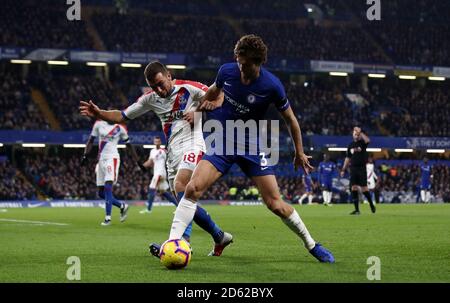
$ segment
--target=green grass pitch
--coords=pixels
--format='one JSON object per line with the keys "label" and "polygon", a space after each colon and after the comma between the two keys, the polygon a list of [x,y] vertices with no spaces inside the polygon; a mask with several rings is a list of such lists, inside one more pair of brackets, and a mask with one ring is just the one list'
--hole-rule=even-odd
{"label": "green grass pitch", "polygon": [[[151,214],[141,215],[138,207],[131,208],[127,222],[121,224],[118,220],[118,210],[113,209],[113,225],[106,227],[99,226],[104,214],[102,208],[54,208],[12,209],[0,213],[0,282],[67,282],[66,273],[69,267],[66,263],[68,256],[78,256],[81,262],[81,282],[368,282],[366,275],[368,268],[367,257],[378,256],[381,262],[381,282],[450,282],[450,204],[428,205],[379,205],[376,215],[371,214],[367,205],[362,205],[362,216],[349,216],[352,205],[336,205],[328,208],[318,205],[296,207],[316,241],[320,242],[335,254],[336,264],[322,264],[316,261],[300,244],[298,239],[281,221],[262,206],[205,206],[211,215],[224,229],[234,235],[235,242],[226,249],[221,257],[206,257],[212,246],[211,237],[195,225],[192,237],[194,253],[191,263],[187,268],[177,271],[170,271],[162,267],[158,260],[148,254],[148,244],[153,241],[161,242],[166,240],[173,215],[174,207],[155,207]],[[68,225],[52,225],[28,222],[37,221],[63,223]]]}

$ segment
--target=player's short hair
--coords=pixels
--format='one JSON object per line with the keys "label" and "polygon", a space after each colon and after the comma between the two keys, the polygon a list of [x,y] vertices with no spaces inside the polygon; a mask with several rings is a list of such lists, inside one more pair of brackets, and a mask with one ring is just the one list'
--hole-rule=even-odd
{"label": "player's short hair", "polygon": [[366,130],[363,128],[361,124],[355,124],[352,129],[352,130],[357,127],[361,129],[361,133],[367,134]]}
{"label": "player's short hair", "polygon": [[146,67],[144,71],[144,75],[146,80],[149,81],[153,79],[158,73],[163,73],[161,74],[166,75],[168,72],[167,68],[161,63],[158,61],[151,61]]}
{"label": "player's short hair", "polygon": [[154,136],[153,138],[154,140],[157,139],[161,140],[161,137],[159,136]]}
{"label": "player's short hair", "polygon": [[238,41],[235,46],[234,51],[235,56],[242,56],[251,60],[256,64],[259,65],[266,63],[267,59],[267,55],[268,49],[261,37],[253,34],[249,34],[251,35],[246,35],[241,37]]}

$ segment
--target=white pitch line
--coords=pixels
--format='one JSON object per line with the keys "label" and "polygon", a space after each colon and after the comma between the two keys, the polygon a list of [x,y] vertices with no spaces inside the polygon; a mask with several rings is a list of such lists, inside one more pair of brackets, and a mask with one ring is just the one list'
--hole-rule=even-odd
{"label": "white pitch line", "polygon": [[24,223],[37,224],[45,225],[50,225],[65,226],[70,224],[62,223],[51,222],[35,221],[26,220],[8,219],[0,219],[0,221],[11,222]]}

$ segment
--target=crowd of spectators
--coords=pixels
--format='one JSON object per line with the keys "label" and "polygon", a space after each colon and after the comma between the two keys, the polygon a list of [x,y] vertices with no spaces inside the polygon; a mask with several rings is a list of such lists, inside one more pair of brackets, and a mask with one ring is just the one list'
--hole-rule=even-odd
{"label": "crowd of spectators", "polygon": [[[97,188],[95,180],[95,168],[96,160],[93,155],[86,166],[80,166],[81,157],[82,153],[65,153],[60,150],[55,153],[46,153],[24,152],[20,154],[21,158],[20,167],[31,182],[45,194],[52,199],[97,199]],[[128,155],[122,154],[118,182],[115,188],[114,193],[117,198],[126,200],[141,199],[147,195],[147,190],[151,177],[150,173],[142,173]]]}
{"label": "crowd of spectators", "polygon": [[[322,79],[303,82],[283,80],[290,103],[301,124],[305,135],[348,135],[353,125],[360,124],[373,135],[439,137],[450,136],[450,97],[448,86],[444,83],[420,85],[403,82],[390,81],[369,85],[367,92],[359,87]],[[40,130],[50,129],[48,123],[30,96],[31,88],[36,87],[43,91],[51,109],[60,123],[63,130],[89,130],[93,124],[92,120],[79,114],[78,109],[79,100],[92,100],[102,108],[124,109],[138,99],[147,85],[141,72],[124,70],[115,74],[108,80],[101,76],[79,73],[74,75],[47,73],[22,78],[16,66],[1,64],[0,69],[1,88],[0,101],[3,110],[0,114],[1,129]],[[129,131],[161,131],[160,120],[152,111],[143,116],[128,122]],[[211,83],[195,74],[186,78]],[[358,97],[353,100],[350,93]]]}
{"label": "crowd of spectators", "polygon": [[385,1],[382,6],[381,22],[374,22],[368,21],[366,15],[367,5],[363,1],[355,0],[347,1],[363,25],[363,27],[381,46],[396,64],[421,65],[440,65],[448,66],[450,62],[448,50],[449,44],[450,27],[448,23],[448,17],[450,14],[450,4],[448,1],[432,0],[421,0],[412,2],[407,0]]}
{"label": "crowd of spectators", "polygon": [[189,1],[179,0],[153,1],[131,0],[129,2],[130,8],[136,8],[149,10],[153,13],[162,14],[189,15],[197,16],[204,15],[215,16],[219,14],[218,7],[211,2],[203,0],[191,0]]}
{"label": "crowd of spectators", "polygon": [[40,111],[31,99],[31,91],[30,86],[26,80],[21,78],[20,75],[19,70],[8,64],[0,64],[0,105],[1,109],[0,114],[0,129],[28,130],[31,129],[48,129],[49,127]]}
{"label": "crowd of spectators", "polygon": [[225,0],[220,0],[219,2],[228,15],[236,19],[261,19],[284,20],[293,20],[297,18],[306,17],[307,13],[302,1],[292,0],[250,0],[242,1],[237,5],[230,5],[230,2]]}
{"label": "crowd of spectators", "polygon": [[[385,1],[382,5],[382,12],[381,17],[383,22],[390,21],[398,21],[410,23],[443,23],[448,22],[448,17],[450,14],[450,4],[448,1],[436,0],[419,0],[412,2],[408,0],[396,0],[394,1]],[[353,12],[363,20],[367,20],[366,14],[368,6],[365,1],[353,0],[343,0]],[[328,2],[330,0],[323,0],[324,2]]]}
{"label": "crowd of spectators", "polygon": [[[369,85],[367,91],[362,89],[357,85],[320,79],[303,82],[288,81],[282,74],[282,80],[292,107],[301,124],[305,135],[347,135],[354,124],[360,124],[373,135],[439,137],[450,137],[450,97],[448,85],[444,83],[429,83],[422,85],[391,80]],[[102,108],[124,109],[138,99],[147,85],[141,71],[125,70],[113,73],[108,81],[105,77],[87,73],[67,74],[60,74],[49,72],[38,74],[31,73],[29,77],[22,77],[19,66],[4,63],[0,67],[1,90],[0,95],[0,104],[3,110],[0,114],[0,129],[33,130],[49,130],[48,122],[31,98],[31,88],[38,88],[44,93],[51,109],[60,123],[63,130],[89,130],[94,123],[91,119],[80,115],[78,111],[79,100],[92,100]],[[161,131],[160,120],[152,111],[143,116],[128,122],[129,131]],[[210,84],[211,80],[202,79],[198,74],[180,76]],[[352,99],[351,94],[358,97]]]}
{"label": "crowd of spectators", "polygon": [[143,52],[148,53],[152,52],[157,53],[184,53],[209,56],[224,55],[224,45],[231,47],[236,43],[237,35],[229,23],[220,18],[205,16],[201,17],[160,15],[151,15],[143,13],[141,14],[126,15],[114,14],[97,14],[93,16],[93,20],[108,50],[115,51]]}
{"label": "crowd of spectators", "polygon": [[85,49],[93,49],[93,43],[89,37],[86,30],[86,24],[84,19],[70,22],[67,18],[67,11],[69,7],[65,1],[55,1],[47,0],[39,1],[39,5],[36,5],[36,1],[30,0],[23,0],[19,1],[9,0],[2,0],[2,8],[0,11],[0,46],[27,47],[35,47]]}
{"label": "crowd of spectators", "polygon": [[[103,78],[92,75],[57,75],[47,74],[40,78],[36,84],[44,91],[49,102],[52,110],[61,124],[62,130],[69,130],[90,129],[94,121],[91,119],[80,115],[78,110],[79,100],[91,100],[97,104],[100,108],[107,109],[124,109],[130,104],[126,97],[122,99],[122,93],[119,88]],[[156,131],[160,129],[160,123],[156,116],[150,113],[144,118],[139,118],[129,122],[128,127],[134,131]]]}
{"label": "crowd of spectators", "polygon": [[119,97],[115,95],[113,89],[109,83],[94,76],[87,75],[55,76],[49,74],[45,77],[40,78],[40,86],[43,90],[56,117],[61,122],[61,126],[64,130],[79,129],[87,129],[91,128],[93,123],[89,118],[81,116],[78,111],[79,100],[92,100],[96,103],[103,106],[107,104],[113,107],[117,106],[121,103]]}
{"label": "crowd of spectators", "polygon": [[[420,172],[418,164],[401,164],[393,165],[379,164],[376,169],[379,179],[377,189],[381,191],[383,202],[419,202],[420,182]],[[202,199],[223,200],[262,200],[258,191],[252,191],[255,187],[251,180],[245,177],[227,177],[221,179],[217,182],[203,195]],[[447,186],[450,181],[450,166],[447,164],[438,164],[433,166],[432,173],[434,177],[432,183],[432,187],[431,192],[433,196],[433,201],[450,201],[450,188]],[[306,191],[301,177],[279,177],[277,179],[282,197],[286,201],[292,203],[299,203],[300,198]],[[317,180],[317,175],[314,175],[312,188],[314,195],[314,202],[321,202],[321,189],[319,180]],[[335,187],[334,192],[334,202],[343,203],[348,202],[349,197],[348,192],[339,190]],[[396,200],[396,197],[409,197],[410,200]]]}
{"label": "crowd of spectators", "polygon": [[303,132],[308,135],[348,135],[350,131],[355,124],[363,124],[366,130],[373,128],[373,123],[368,106],[357,107],[346,98],[341,90],[334,88],[324,88],[306,87],[301,84],[291,84],[286,86],[288,96],[295,113],[301,124]]}
{"label": "crowd of spectators", "polygon": [[218,8],[212,1],[204,0],[192,0],[188,1],[180,0],[151,1],[143,0],[113,0],[115,1],[107,0],[83,0],[83,4],[96,7],[107,6],[111,7],[112,1],[119,12],[121,8],[125,8],[121,10],[127,12],[131,10],[148,10],[155,14],[187,15],[199,16],[202,15],[218,15]]}
{"label": "crowd of spectators", "polygon": [[[0,162],[0,172],[4,177],[0,185],[1,199],[22,200],[35,199],[37,190],[52,199],[98,199],[95,178],[95,169],[96,159],[93,151],[87,166],[80,166],[82,151],[69,151],[57,147],[40,151],[21,150],[16,152],[14,165],[4,156]],[[379,178],[377,187],[381,192],[385,193],[384,202],[395,202],[394,196],[404,195],[409,197],[408,202],[416,202],[419,196],[420,184],[420,176],[419,163],[408,160],[397,160],[393,162],[378,159],[375,164],[377,174]],[[121,149],[121,166],[119,172],[118,182],[114,189],[114,193],[117,198],[127,200],[147,200],[148,186],[152,176],[152,171],[141,172],[126,151]],[[261,195],[250,179],[246,177],[236,168],[213,184],[203,195],[200,199],[209,200],[261,200]],[[280,165],[276,167],[276,173],[281,195],[287,201],[291,203],[297,203],[305,191],[301,173],[285,174],[288,165],[293,166],[288,158],[283,158]],[[450,165],[445,162],[432,164],[432,172],[433,178],[431,192],[433,196],[433,201],[450,201]],[[348,188],[339,179],[334,186],[335,202],[347,202],[348,195]],[[312,174],[314,202],[321,202],[321,190],[317,173]],[[148,150],[137,148],[138,155],[142,161],[148,156]],[[20,170],[29,182],[18,177]],[[338,167],[342,166],[342,161],[338,161]]]}
{"label": "crowd of spectators", "polygon": [[432,24],[428,23],[418,24],[403,23],[399,21],[387,21],[385,22],[371,23],[365,26],[381,45],[385,51],[393,60],[396,64],[413,65],[433,65],[450,66],[450,61],[449,54],[450,42],[448,38],[450,35],[450,26],[448,23],[444,24]]}
{"label": "crowd of spectators", "polygon": [[448,118],[450,115],[450,96],[447,85],[437,85],[439,86],[430,85],[423,87],[404,86],[398,85],[394,86],[390,85],[383,85],[379,92],[371,91],[374,97],[373,104],[378,104],[379,120],[381,127],[387,130],[389,135],[400,136],[444,137],[450,135],[450,122]]}
{"label": "crowd of spectators", "polygon": [[[409,202],[414,202],[419,201],[420,185],[420,168],[418,164],[405,164],[389,165],[382,163],[378,166],[379,186],[380,190],[390,192],[394,192],[398,195],[408,193],[412,193],[415,200]],[[445,201],[450,201],[450,189],[448,185],[450,181],[450,166],[443,164],[432,165],[432,171],[431,173],[433,176],[431,192],[435,199],[439,199]]]}
{"label": "crowd of spectators", "polygon": [[[314,60],[333,60],[378,63],[415,64],[449,66],[450,62],[448,53],[450,26],[446,18],[450,13],[450,5],[446,1],[432,0],[411,2],[406,0],[389,1],[383,4],[382,22],[369,22],[366,16],[368,6],[364,1],[324,0],[301,1],[291,0],[248,0],[232,6],[226,1],[182,1],[178,0],[160,1],[124,1],[129,9],[121,10],[112,5],[111,1],[93,0],[86,2],[85,6],[108,5],[109,9],[97,9],[95,15],[86,14],[78,21],[68,21],[67,16],[68,5],[63,2],[56,4],[49,0],[40,1],[40,5],[36,6],[34,1],[28,0],[21,1],[5,0],[0,13],[0,46],[86,49],[95,50],[93,39],[87,29],[91,17],[95,28],[89,32],[97,31],[107,50],[116,51],[184,53],[208,56],[229,56],[229,52],[242,32],[260,34],[270,47],[270,56],[275,57]],[[310,17],[306,4],[314,5],[321,9],[326,22],[318,22]]]}
{"label": "crowd of spectators", "polygon": [[305,23],[295,23],[283,21],[249,20],[245,20],[240,23],[245,33],[256,33],[261,36],[266,43],[269,49],[269,57],[305,59],[306,60],[335,60],[355,62],[363,62],[386,63],[386,59],[359,27],[354,24],[333,24],[332,26],[324,24],[316,25],[311,21]]}
{"label": "crowd of spectators", "polygon": [[2,157],[0,160],[0,174],[2,177],[0,184],[0,200],[34,200],[37,196],[36,191],[31,184],[27,182],[19,176],[19,172],[16,167],[12,165],[10,161],[6,157]]}

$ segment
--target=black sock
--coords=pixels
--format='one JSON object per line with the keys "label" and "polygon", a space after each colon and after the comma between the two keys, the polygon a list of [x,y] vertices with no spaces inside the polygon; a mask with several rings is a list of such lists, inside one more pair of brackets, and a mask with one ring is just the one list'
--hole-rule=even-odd
{"label": "black sock", "polygon": [[376,190],[375,193],[375,201],[378,205],[379,204],[380,198],[380,194],[379,190]]}
{"label": "black sock", "polygon": [[352,191],[351,193],[352,197],[352,201],[355,207],[355,210],[359,212],[359,202],[358,191]]}
{"label": "black sock", "polygon": [[365,191],[367,192],[363,192],[364,195],[368,201],[372,208],[374,206],[373,203],[371,195],[369,191]]}

